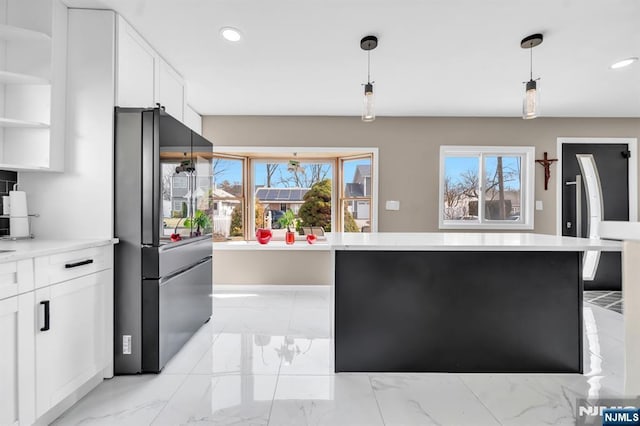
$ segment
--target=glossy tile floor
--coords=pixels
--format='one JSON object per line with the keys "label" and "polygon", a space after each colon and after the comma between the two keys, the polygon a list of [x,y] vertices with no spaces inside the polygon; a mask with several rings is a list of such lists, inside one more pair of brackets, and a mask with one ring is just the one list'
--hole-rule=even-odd
{"label": "glossy tile floor", "polygon": [[183,424],[238,425],[500,425],[574,424],[576,399],[586,397],[618,397],[622,391],[623,352],[622,315],[591,304],[585,304],[585,375],[401,374],[333,374],[330,328],[330,292],[328,288],[288,287],[229,288],[216,286],[214,302],[214,321],[205,325],[159,375],[118,377],[104,382],[60,418],[55,425],[179,425]]}

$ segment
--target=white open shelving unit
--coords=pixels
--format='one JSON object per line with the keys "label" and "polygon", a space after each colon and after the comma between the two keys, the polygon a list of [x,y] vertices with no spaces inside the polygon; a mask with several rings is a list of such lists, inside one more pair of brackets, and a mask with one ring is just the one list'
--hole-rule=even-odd
{"label": "white open shelving unit", "polygon": [[67,9],[57,0],[0,0],[0,100],[0,168],[23,171],[62,171],[64,155],[65,67]]}

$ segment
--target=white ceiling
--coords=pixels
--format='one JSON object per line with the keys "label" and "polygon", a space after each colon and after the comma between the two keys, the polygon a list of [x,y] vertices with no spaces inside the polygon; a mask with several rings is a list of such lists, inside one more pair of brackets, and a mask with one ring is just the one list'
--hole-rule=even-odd
{"label": "white ceiling", "polygon": [[[70,6],[114,9],[125,17],[187,80],[189,102],[200,114],[235,115],[360,115],[362,84],[366,78],[366,54],[359,48],[360,37],[371,33],[379,37],[379,47],[372,52],[372,78],[376,83],[376,109],[378,116],[520,116],[523,81],[528,80],[529,56],[518,44],[524,36],[542,31],[546,41],[534,50],[534,76],[541,76],[542,115],[557,117],[640,117],[640,62],[621,70],[608,69],[615,60],[640,55],[640,0],[628,0],[212,0],[64,0]],[[219,31],[225,25],[241,29],[245,39],[234,45],[220,38]]]}

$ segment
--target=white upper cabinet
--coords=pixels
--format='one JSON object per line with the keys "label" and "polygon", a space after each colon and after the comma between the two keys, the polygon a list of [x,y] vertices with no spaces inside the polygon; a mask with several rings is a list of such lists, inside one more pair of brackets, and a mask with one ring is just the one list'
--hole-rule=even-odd
{"label": "white upper cabinet", "polygon": [[184,83],[182,78],[142,37],[139,33],[120,16],[118,16],[117,24],[116,87],[116,94],[115,105],[122,107],[152,107],[159,103],[167,112],[178,120],[183,121],[184,115]]}
{"label": "white upper cabinet", "polygon": [[0,0],[0,168],[20,171],[63,170],[65,136],[64,132],[66,91],[66,42],[67,8],[58,0]]}
{"label": "white upper cabinet", "polygon": [[127,107],[152,107],[155,103],[155,82],[156,66],[158,59],[156,52],[151,47],[122,17],[118,17],[117,24],[117,44],[116,67],[117,71],[116,78],[116,106]]}
{"label": "white upper cabinet", "polygon": [[196,111],[192,109],[189,105],[185,104],[184,109],[184,124],[190,128],[195,132],[201,135],[202,133],[202,118]]}
{"label": "white upper cabinet", "polygon": [[165,108],[165,111],[182,122],[184,117],[183,111],[184,103],[184,83],[182,78],[167,62],[160,58],[158,62],[158,88],[156,102]]}

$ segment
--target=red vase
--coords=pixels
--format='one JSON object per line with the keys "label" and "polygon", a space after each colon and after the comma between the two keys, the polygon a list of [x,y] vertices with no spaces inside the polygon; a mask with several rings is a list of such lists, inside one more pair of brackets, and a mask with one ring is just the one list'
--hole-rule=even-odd
{"label": "red vase", "polygon": [[270,240],[272,237],[272,233],[270,229],[259,228],[256,232],[256,237],[257,241],[261,244],[267,244]]}
{"label": "red vase", "polygon": [[287,245],[288,243],[289,245],[294,244],[295,240],[295,233],[293,232],[287,231],[285,235],[285,239]]}
{"label": "red vase", "polygon": [[307,234],[306,237],[307,242],[310,244],[314,244],[316,242],[317,238],[318,237],[314,234]]}

